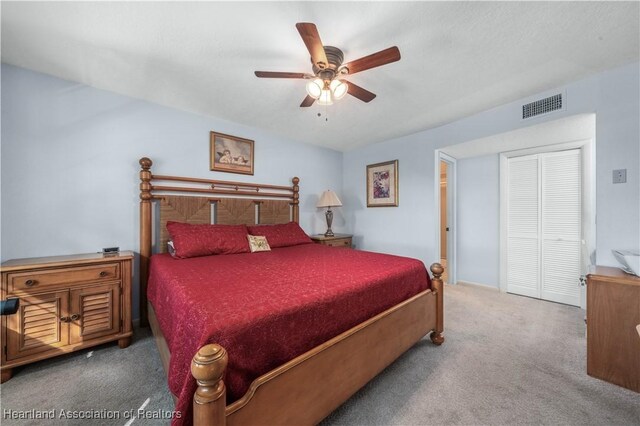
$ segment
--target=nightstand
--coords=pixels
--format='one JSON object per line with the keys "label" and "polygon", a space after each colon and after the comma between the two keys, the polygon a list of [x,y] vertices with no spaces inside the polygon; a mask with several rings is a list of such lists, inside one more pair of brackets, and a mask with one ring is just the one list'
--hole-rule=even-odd
{"label": "nightstand", "polygon": [[347,234],[336,234],[333,236],[328,237],[323,235],[314,235],[310,237],[315,243],[326,245],[334,247],[345,247],[352,248],[352,239],[353,235]]}
{"label": "nightstand", "polygon": [[636,329],[640,322],[640,278],[623,272],[619,268],[596,266],[591,268],[587,278],[587,374],[589,375],[626,388],[640,393],[640,337]]}
{"label": "nightstand", "polygon": [[132,252],[121,252],[115,255],[89,254],[10,260],[2,264],[0,269],[2,278],[0,299],[19,298],[19,309],[15,314],[1,317],[3,345],[1,375],[1,383],[10,379],[14,367],[116,340],[122,349],[130,344],[132,333],[131,304]]}

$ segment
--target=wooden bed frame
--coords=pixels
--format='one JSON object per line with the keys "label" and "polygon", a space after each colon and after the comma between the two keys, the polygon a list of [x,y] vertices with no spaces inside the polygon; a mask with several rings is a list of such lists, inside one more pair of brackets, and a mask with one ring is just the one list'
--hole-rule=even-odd
{"label": "wooden bed frame", "polygon": [[[193,400],[193,424],[197,426],[249,425],[254,424],[317,424],[413,345],[430,332],[433,344],[443,344],[443,284],[441,275],[445,269],[435,262],[430,268],[433,275],[432,289],[424,291],[406,300],[257,378],[243,397],[229,405],[226,404],[226,388],[223,380],[228,359],[227,351],[218,344],[208,344],[199,349],[192,360],[191,371],[198,384]],[[282,223],[299,220],[299,178],[293,177],[291,186],[280,186],[158,175],[151,174],[152,161],[147,157],[140,159],[140,296],[141,324],[151,326],[165,371],[168,375],[170,351],[158,323],[152,306],[147,300],[147,284],[154,237],[154,222],[152,214],[152,201],[160,201],[159,250],[164,251],[166,247],[166,220],[173,220],[192,223],[209,223],[212,216],[211,205],[215,205],[215,223],[231,224]],[[156,185],[157,181],[172,181],[176,186]],[[209,195],[224,195],[214,199]]]}

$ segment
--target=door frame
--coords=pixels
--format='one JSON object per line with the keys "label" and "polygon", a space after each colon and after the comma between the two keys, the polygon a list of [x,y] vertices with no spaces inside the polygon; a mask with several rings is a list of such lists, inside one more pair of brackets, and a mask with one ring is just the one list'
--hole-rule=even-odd
{"label": "door frame", "polygon": [[[582,171],[582,237],[581,260],[581,275],[586,275],[588,271],[588,265],[596,263],[595,255],[596,251],[596,233],[595,160],[595,141],[591,139],[582,139],[559,144],[548,145],[500,153],[500,267],[499,287],[501,292],[507,292],[507,272],[506,268],[507,260],[507,205],[506,201],[508,188],[507,181],[507,162],[509,158],[521,156],[574,149],[581,149]],[[581,286],[580,307],[586,310],[586,288]]]}
{"label": "door frame", "polygon": [[447,222],[450,229],[450,234],[447,240],[447,262],[448,284],[453,284],[457,283],[457,205],[456,201],[457,197],[456,180],[457,160],[453,157],[448,155],[438,149],[435,150],[434,179],[434,197],[436,216],[435,243],[436,253],[439,262],[440,258],[441,248],[440,240],[441,236],[440,228],[441,226],[440,201],[440,162],[443,161],[447,163],[447,213],[448,218]]}

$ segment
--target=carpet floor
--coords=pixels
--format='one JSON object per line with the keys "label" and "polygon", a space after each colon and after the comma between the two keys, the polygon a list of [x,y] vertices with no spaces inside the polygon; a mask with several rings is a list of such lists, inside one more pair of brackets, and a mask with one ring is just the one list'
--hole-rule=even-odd
{"label": "carpet floor", "polygon": [[[460,285],[445,287],[445,342],[440,348],[423,339],[325,420],[321,425],[389,425],[461,424],[468,425],[558,424],[625,425],[640,425],[640,394],[587,376],[584,312],[577,308],[502,293],[477,287]],[[30,365],[16,370],[14,378],[0,386],[0,421],[3,425],[48,424],[41,420],[10,420],[7,413],[16,415],[23,410],[56,411],[54,424],[84,425],[87,419],[60,418],[60,409],[71,415],[89,410],[93,413],[119,413],[120,419],[100,419],[95,424],[123,425],[131,421],[127,414],[145,404],[145,416],[135,418],[132,425],[150,425],[168,423],[155,418],[172,409],[173,404],[153,339],[148,330],[136,330],[134,342],[129,348],[120,351],[115,344],[106,345]]]}

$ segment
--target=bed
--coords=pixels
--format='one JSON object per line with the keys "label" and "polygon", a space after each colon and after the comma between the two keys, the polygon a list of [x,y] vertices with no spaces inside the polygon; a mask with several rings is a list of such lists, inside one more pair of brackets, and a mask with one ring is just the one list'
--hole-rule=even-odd
{"label": "bed", "polygon": [[152,161],[144,157],[140,160],[141,236],[140,264],[141,292],[141,322],[151,325],[176,404],[175,424],[215,425],[254,424],[316,424],[425,335],[431,333],[431,340],[438,345],[443,342],[443,294],[440,264],[431,265],[433,279],[429,277],[422,263],[413,259],[318,245],[313,243],[274,248],[271,252],[198,257],[176,261],[167,253],[152,254],[154,243],[162,253],[169,238],[165,223],[174,221],[197,224],[212,223],[231,225],[298,223],[299,178],[294,178],[291,186],[263,185],[151,174]]}

